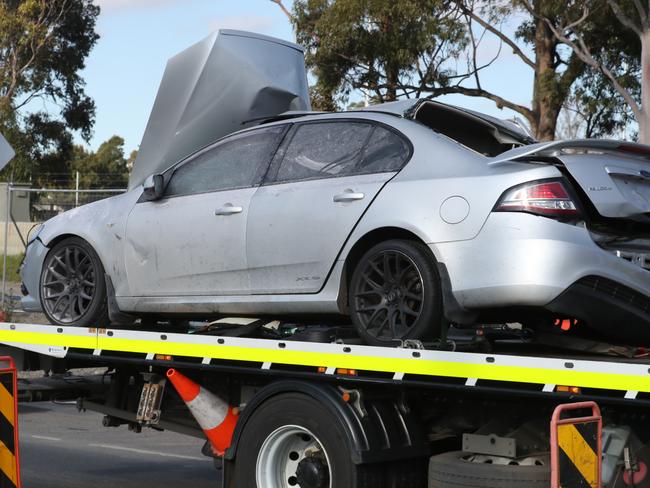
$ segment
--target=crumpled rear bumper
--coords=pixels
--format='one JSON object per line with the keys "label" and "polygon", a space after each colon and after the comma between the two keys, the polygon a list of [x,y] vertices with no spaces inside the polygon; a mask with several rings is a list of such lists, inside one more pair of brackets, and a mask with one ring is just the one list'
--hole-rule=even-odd
{"label": "crumpled rear bumper", "polygon": [[21,308],[27,312],[42,312],[39,293],[39,281],[42,268],[46,256],[49,249],[38,239],[36,239],[27,246],[25,258],[20,270],[20,274],[24,290],[28,293],[21,299]]}
{"label": "crumpled rear bumper", "polygon": [[557,315],[580,319],[589,324],[589,328],[596,331],[605,338],[618,342],[623,342],[636,345],[650,345],[650,296],[638,292],[615,281],[597,276],[587,276],[577,281],[545,307]]}

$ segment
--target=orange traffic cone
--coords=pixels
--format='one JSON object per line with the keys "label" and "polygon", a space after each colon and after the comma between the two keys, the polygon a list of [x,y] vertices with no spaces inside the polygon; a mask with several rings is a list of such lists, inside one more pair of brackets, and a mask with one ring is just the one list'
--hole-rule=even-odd
{"label": "orange traffic cone", "polygon": [[172,368],[167,371],[167,376],[195,418],[210,442],[214,451],[218,456],[222,456],[231,444],[233,434],[238,418],[238,409],[230,406],[220,398],[207,390]]}

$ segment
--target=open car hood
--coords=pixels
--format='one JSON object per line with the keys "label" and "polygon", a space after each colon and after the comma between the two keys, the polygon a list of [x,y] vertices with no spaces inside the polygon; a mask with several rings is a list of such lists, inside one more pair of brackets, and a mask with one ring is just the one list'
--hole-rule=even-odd
{"label": "open car hood", "polygon": [[4,169],[11,160],[14,157],[15,153],[13,149],[2,135],[0,133],[0,170]]}
{"label": "open car hood", "polygon": [[274,38],[241,31],[221,30],[178,54],[168,61],[129,180],[129,190],[139,185],[150,175],[161,172],[185,157],[225,135],[255,124],[260,120],[291,110],[310,111],[310,106],[303,50],[300,46]]}

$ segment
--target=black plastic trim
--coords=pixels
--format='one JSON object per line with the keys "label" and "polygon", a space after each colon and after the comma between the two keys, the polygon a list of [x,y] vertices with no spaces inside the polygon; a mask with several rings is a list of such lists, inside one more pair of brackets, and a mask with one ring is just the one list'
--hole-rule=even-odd
{"label": "black plastic trim", "polygon": [[339,391],[333,385],[294,380],[279,380],[269,384],[259,391],[247,405],[238,421],[234,432],[231,447],[225,452],[225,460],[235,460],[239,440],[248,420],[262,403],[272,400],[274,396],[284,393],[301,393],[309,396],[325,406],[344,424],[347,437],[347,441],[352,460],[356,464],[373,463],[426,456],[429,455],[429,447],[422,429],[408,410],[399,408],[392,397],[377,398],[364,396],[362,401],[367,412],[364,417],[349,403],[344,402]]}
{"label": "black plastic trim", "polygon": [[650,297],[612,280],[598,276],[587,276],[577,281],[551,302],[545,308],[557,314],[585,321],[588,327],[608,338],[615,341],[631,344],[650,344]]}

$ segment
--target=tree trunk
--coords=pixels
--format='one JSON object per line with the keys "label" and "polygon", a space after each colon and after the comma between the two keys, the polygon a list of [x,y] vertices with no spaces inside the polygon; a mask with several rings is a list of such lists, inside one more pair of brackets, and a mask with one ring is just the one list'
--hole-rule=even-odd
{"label": "tree trunk", "polygon": [[639,142],[646,144],[650,144],[650,29],[645,29],[640,37],[642,50],[641,51],[642,76],[641,93],[641,110],[637,115],[639,127]]}
{"label": "tree trunk", "polygon": [[536,26],[535,33],[535,72],[532,108],[537,122],[533,124],[533,130],[537,139],[541,141],[554,140],[559,113],[562,106],[558,107],[554,95],[556,86],[554,62],[557,42],[551,30],[542,17],[544,0],[538,0],[535,4],[535,9],[539,15],[535,21]]}
{"label": "tree trunk", "polygon": [[385,102],[396,101],[397,99],[397,89],[399,77],[399,70],[394,67],[389,65],[387,72],[387,88],[385,98]]}

